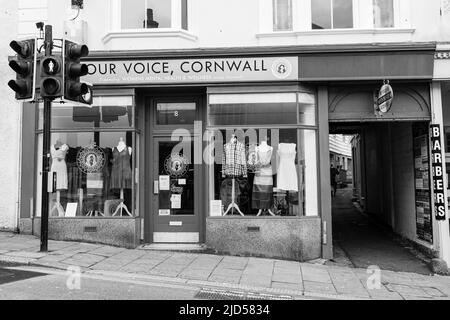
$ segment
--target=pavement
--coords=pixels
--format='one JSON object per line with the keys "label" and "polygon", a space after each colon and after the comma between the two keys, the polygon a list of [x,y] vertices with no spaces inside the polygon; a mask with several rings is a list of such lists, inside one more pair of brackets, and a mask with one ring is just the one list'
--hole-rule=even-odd
{"label": "pavement", "polygon": [[430,273],[430,269],[425,262],[395,240],[393,236],[385,231],[358,210],[352,202],[352,188],[338,189],[337,195],[333,199],[333,242],[337,248],[341,248],[354,267],[361,268],[366,268],[372,265],[378,266],[384,270],[418,273],[426,275]]}
{"label": "pavement", "polygon": [[67,271],[78,267],[82,277],[103,276],[121,281],[125,279],[139,279],[139,281],[156,281],[186,286],[190,286],[247,292],[251,291],[271,295],[320,299],[364,300],[369,299],[395,300],[450,299],[450,277],[403,272],[327,265],[321,260],[304,263],[293,261],[248,257],[226,256],[202,253],[193,253],[122,248],[103,245],[75,242],[55,241],[49,240],[49,252],[45,253],[39,252],[39,239],[33,236],[4,232],[0,232],[0,263],[16,263],[45,270]]}

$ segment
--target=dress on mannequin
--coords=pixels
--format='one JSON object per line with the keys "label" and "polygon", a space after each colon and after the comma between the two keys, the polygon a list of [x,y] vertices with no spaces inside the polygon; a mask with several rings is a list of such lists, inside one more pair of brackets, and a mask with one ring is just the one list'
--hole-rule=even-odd
{"label": "dress on mannequin", "polygon": [[296,144],[292,143],[280,143],[278,147],[278,154],[279,158],[277,174],[277,189],[288,191],[298,191],[298,179],[296,167],[295,163],[296,153]]}
{"label": "dress on mannequin", "polygon": [[53,179],[52,179],[54,171],[56,174],[56,190],[68,190],[68,180],[67,167],[65,159],[67,152],[69,148],[67,144],[62,144],[59,148],[54,145],[51,145],[50,149],[52,161],[50,173],[50,178],[48,181],[48,185],[50,190],[52,189]]}
{"label": "dress on mannequin", "polygon": [[112,160],[111,176],[110,187],[112,189],[128,189],[132,188],[132,182],[131,165],[130,158],[131,160],[130,148],[126,146],[122,149],[119,142],[119,146],[113,148],[112,155],[113,159]]}
{"label": "dress on mannequin", "polygon": [[257,157],[257,162],[259,163],[260,169],[256,172],[253,184],[252,199],[252,209],[270,209],[272,205],[273,199],[273,175],[271,161],[272,156],[273,148],[266,143],[264,141],[260,146],[256,147],[255,150]]}

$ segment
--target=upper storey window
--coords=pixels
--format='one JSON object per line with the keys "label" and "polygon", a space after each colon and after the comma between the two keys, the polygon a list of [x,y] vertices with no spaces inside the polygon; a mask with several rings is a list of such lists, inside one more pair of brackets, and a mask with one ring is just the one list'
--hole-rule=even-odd
{"label": "upper storey window", "polygon": [[389,28],[394,27],[394,0],[373,0],[374,28]]}
{"label": "upper storey window", "polygon": [[349,28],[353,28],[353,0],[315,0],[311,2],[311,9],[312,29],[326,29]]}
{"label": "upper storey window", "polygon": [[288,31],[292,30],[292,0],[273,0],[273,27],[274,31]]}
{"label": "upper storey window", "polygon": [[181,29],[188,30],[187,4],[187,0],[121,0],[121,29],[145,29],[168,28],[174,28],[174,21],[179,19],[181,12]]}

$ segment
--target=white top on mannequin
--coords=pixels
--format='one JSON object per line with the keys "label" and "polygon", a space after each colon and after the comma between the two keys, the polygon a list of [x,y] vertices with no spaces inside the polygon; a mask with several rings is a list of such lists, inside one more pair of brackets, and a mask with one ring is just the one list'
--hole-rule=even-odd
{"label": "white top on mannequin", "polygon": [[236,135],[232,134],[230,141],[230,143],[234,143],[238,140],[237,139]]}
{"label": "white top on mannequin", "polygon": [[261,141],[261,142],[259,146],[259,149],[262,150],[272,149],[272,147],[268,145],[266,140],[265,140]]}
{"label": "white top on mannequin", "polygon": [[[126,146],[125,142],[124,142],[122,137],[120,137],[117,147],[116,147],[119,152],[122,152],[126,147]],[[128,147],[129,154],[131,155],[132,152],[132,148],[130,147]]]}

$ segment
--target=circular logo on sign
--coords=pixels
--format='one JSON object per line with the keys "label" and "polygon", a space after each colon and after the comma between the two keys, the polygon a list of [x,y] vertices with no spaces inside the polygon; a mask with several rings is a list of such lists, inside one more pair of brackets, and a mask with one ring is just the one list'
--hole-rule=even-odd
{"label": "circular logo on sign", "polygon": [[180,177],[184,175],[187,171],[189,162],[187,158],[183,155],[175,154],[171,154],[173,155],[168,156],[165,161],[165,167],[166,173],[167,173],[172,177]]}
{"label": "circular logo on sign", "polygon": [[78,152],[77,157],[77,164],[79,169],[85,173],[93,173],[100,172],[103,168],[105,164],[105,154],[101,149],[96,146],[88,146],[83,148]]}
{"label": "circular logo on sign", "polygon": [[290,62],[286,59],[285,58],[281,58],[274,61],[271,69],[274,76],[279,79],[285,79],[291,75],[292,71],[292,66]]}
{"label": "circular logo on sign", "polygon": [[381,88],[378,96],[377,103],[379,111],[383,113],[387,113],[391,108],[393,99],[393,91],[392,87],[388,84],[384,84]]}

